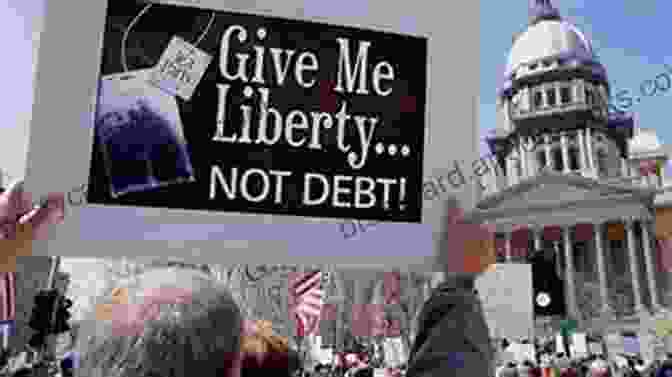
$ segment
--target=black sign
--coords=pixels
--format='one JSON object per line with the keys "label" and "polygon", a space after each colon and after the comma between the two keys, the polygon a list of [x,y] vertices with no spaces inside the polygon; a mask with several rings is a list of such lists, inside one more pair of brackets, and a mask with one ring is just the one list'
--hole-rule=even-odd
{"label": "black sign", "polygon": [[316,23],[171,5],[149,5],[136,1],[110,1],[107,10],[88,197],[93,204],[134,206],[412,222],[421,222],[427,63],[427,39],[417,37]]}

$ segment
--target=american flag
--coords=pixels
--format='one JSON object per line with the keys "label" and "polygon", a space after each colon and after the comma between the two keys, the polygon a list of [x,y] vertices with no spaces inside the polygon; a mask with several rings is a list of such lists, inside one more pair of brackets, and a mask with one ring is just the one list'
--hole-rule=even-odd
{"label": "american flag", "polygon": [[16,295],[15,274],[12,272],[2,272],[0,275],[0,296],[1,300],[0,307],[0,321],[10,321],[15,319],[16,311]]}
{"label": "american flag", "polygon": [[290,282],[289,287],[291,311],[296,321],[297,335],[301,337],[315,334],[319,327],[322,310],[324,303],[324,292],[322,288],[322,271],[314,271],[306,273],[294,273],[290,274]]}
{"label": "american flag", "polygon": [[640,162],[639,166],[640,174],[643,176],[654,175],[657,173],[658,169],[658,165],[656,161],[652,160],[644,160]]}
{"label": "american flag", "polygon": [[672,239],[665,237],[667,238],[657,239],[659,264],[661,272],[668,272],[672,271]]}

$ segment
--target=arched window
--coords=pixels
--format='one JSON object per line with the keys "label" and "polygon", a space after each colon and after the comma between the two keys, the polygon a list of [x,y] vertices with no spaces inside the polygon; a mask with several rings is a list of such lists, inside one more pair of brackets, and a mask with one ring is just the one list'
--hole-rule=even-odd
{"label": "arched window", "polygon": [[579,150],[575,147],[570,147],[569,150],[569,158],[570,168],[573,172],[580,169],[580,162],[579,164],[580,159]]}
{"label": "arched window", "polygon": [[537,110],[543,107],[543,95],[541,91],[539,90],[535,90],[533,96],[533,105],[535,110]]}
{"label": "arched window", "polygon": [[595,99],[593,89],[592,87],[585,87],[585,101],[587,105],[592,105],[595,103]]}
{"label": "arched window", "polygon": [[557,171],[563,171],[564,169],[564,165],[563,161],[561,148],[557,147],[552,150],[553,162],[553,169]]}
{"label": "arched window", "polygon": [[544,151],[542,151],[537,153],[538,171],[539,171],[543,170],[546,166],[547,163],[546,159],[546,155]]}
{"label": "arched window", "polygon": [[607,152],[603,149],[599,149],[597,152],[596,160],[599,174],[604,176],[608,175],[608,159]]}
{"label": "arched window", "polygon": [[556,106],[556,95],[555,88],[551,88],[546,90],[547,101],[547,105],[550,106]]}

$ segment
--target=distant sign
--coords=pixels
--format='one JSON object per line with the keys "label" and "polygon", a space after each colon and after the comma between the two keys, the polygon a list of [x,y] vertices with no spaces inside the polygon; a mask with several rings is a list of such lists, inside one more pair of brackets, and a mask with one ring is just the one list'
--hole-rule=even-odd
{"label": "distant sign", "polygon": [[573,333],[572,336],[572,342],[573,350],[572,355],[586,355],[589,353],[586,334],[584,333]]}
{"label": "distant sign", "polygon": [[476,288],[479,293],[492,338],[503,338],[512,339],[533,338],[534,334],[533,298],[532,283],[532,275],[531,266],[527,264],[505,264],[495,264],[478,278],[476,282]]}
{"label": "distant sign", "polygon": [[609,355],[614,356],[620,354],[625,353],[624,342],[623,338],[621,334],[615,333],[610,333],[605,336],[605,340],[607,351]]}
{"label": "distant sign", "polygon": [[639,354],[641,351],[640,340],[638,337],[634,337],[626,336],[628,337],[623,337],[623,348],[625,353],[634,354]]}

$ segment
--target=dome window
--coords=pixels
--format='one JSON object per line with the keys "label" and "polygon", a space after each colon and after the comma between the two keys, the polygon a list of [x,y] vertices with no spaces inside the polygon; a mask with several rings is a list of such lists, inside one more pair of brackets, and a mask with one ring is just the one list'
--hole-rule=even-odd
{"label": "dome window", "polygon": [[547,163],[546,159],[546,155],[544,152],[540,152],[538,153],[537,154],[537,159],[538,163],[539,171],[543,170],[546,167]]}
{"label": "dome window", "polygon": [[560,98],[561,104],[568,104],[572,102],[572,99],[570,87],[564,86],[560,88]]}
{"label": "dome window", "polygon": [[550,67],[551,67],[552,63],[549,61],[543,61],[542,63],[543,67],[547,68]]}
{"label": "dome window", "polygon": [[541,108],[543,105],[543,94],[541,91],[535,90],[534,92],[534,96],[533,101],[535,110]]}
{"label": "dome window", "polygon": [[538,68],[538,64],[536,63],[532,63],[534,64],[530,64],[529,69],[532,71],[536,70]]}
{"label": "dome window", "polygon": [[586,87],[585,90],[585,97],[586,101],[585,101],[587,105],[593,105],[594,103],[594,99],[595,99],[593,90],[591,89],[593,88]]}
{"label": "dome window", "polygon": [[547,101],[547,105],[550,106],[555,106],[556,104],[556,96],[555,89],[553,88],[551,89],[546,90]]}

